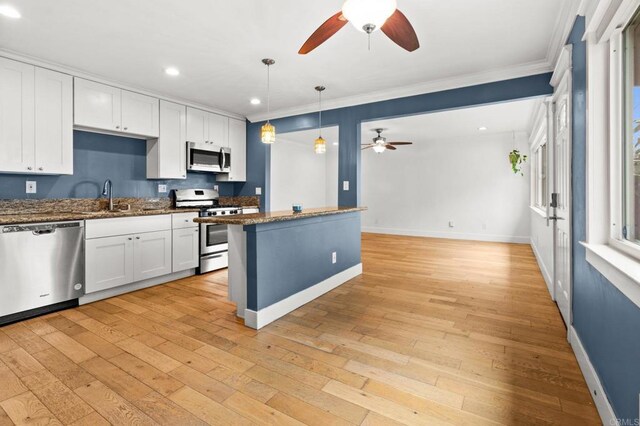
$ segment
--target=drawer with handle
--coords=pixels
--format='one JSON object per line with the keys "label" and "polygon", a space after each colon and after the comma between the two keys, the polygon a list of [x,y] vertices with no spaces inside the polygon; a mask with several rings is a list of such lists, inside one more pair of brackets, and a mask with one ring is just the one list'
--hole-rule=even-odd
{"label": "drawer with handle", "polygon": [[198,227],[198,224],[193,221],[194,219],[198,217],[198,212],[189,212],[185,213],[176,213],[172,214],[172,225],[173,229],[180,229]]}

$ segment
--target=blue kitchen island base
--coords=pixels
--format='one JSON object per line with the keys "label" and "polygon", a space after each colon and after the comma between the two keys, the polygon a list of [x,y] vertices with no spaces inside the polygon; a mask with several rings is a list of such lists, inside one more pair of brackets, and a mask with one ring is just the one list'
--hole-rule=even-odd
{"label": "blue kitchen island base", "polygon": [[361,254],[361,228],[360,211],[339,214],[248,225],[229,225],[229,299],[237,304],[237,315],[244,318],[246,326],[258,329],[281,317],[362,273]]}

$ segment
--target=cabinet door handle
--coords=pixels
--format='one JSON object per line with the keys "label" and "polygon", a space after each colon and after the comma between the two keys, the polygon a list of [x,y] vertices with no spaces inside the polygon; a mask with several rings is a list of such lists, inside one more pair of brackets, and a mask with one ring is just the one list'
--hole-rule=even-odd
{"label": "cabinet door handle", "polygon": [[125,132],[127,129],[128,131],[128,127],[124,127]]}
{"label": "cabinet door handle", "polygon": [[130,242],[133,238],[132,237],[128,237],[128,239]]}
{"label": "cabinet door handle", "polygon": [[196,229],[193,231],[197,233],[200,231],[197,229]]}
{"label": "cabinet door handle", "polygon": [[136,239],[139,240],[140,240],[141,237],[137,236]]}
{"label": "cabinet door handle", "polygon": [[120,129],[120,126],[119,125],[114,127],[117,129]]}
{"label": "cabinet door handle", "polygon": [[43,171],[43,167],[39,167],[38,170]]}
{"label": "cabinet door handle", "polygon": [[27,170],[32,170],[32,168],[33,167],[29,166],[28,165]]}

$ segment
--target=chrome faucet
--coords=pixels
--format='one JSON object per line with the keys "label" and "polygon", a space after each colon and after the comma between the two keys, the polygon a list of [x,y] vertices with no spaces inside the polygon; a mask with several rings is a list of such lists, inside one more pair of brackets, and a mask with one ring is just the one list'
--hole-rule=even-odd
{"label": "chrome faucet", "polygon": [[109,211],[113,211],[114,209],[112,191],[112,183],[110,179],[107,179],[104,183],[102,195],[108,197],[109,203],[108,209]]}

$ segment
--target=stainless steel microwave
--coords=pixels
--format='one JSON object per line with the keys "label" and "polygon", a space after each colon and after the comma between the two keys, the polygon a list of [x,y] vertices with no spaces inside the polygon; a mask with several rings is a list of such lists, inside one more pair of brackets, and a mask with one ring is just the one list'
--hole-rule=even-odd
{"label": "stainless steel microwave", "polygon": [[187,142],[187,170],[192,171],[222,173],[229,173],[231,169],[231,148],[218,146],[208,142],[201,143],[197,142]]}

